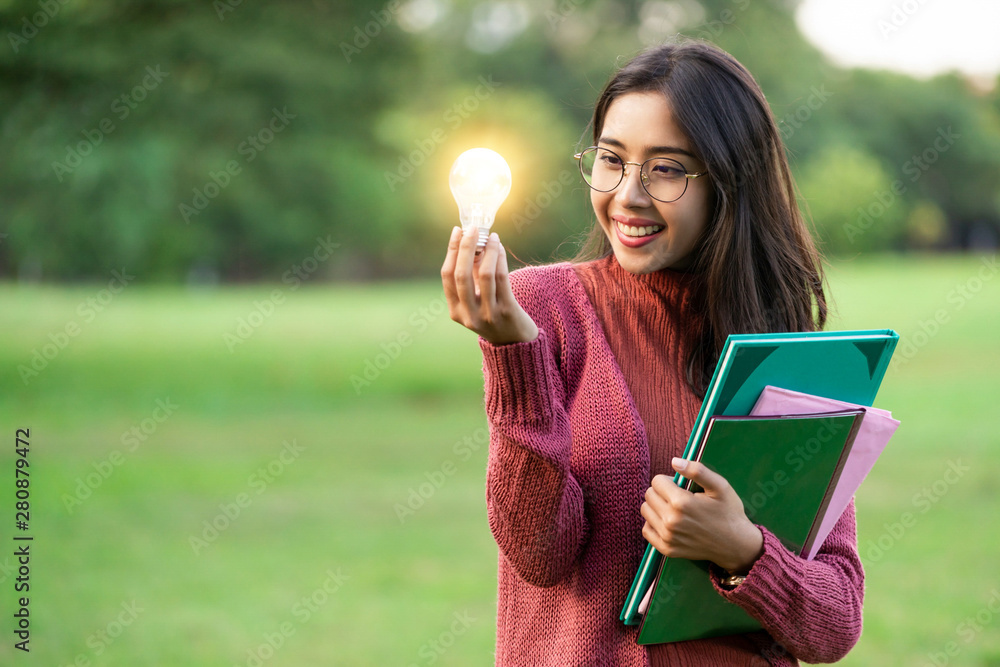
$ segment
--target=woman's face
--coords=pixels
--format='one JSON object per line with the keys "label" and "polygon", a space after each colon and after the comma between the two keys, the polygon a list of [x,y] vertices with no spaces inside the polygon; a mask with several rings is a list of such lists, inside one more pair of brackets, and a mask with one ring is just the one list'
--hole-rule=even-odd
{"label": "woman's face", "polygon": [[[591,191],[592,206],[620,265],[631,273],[644,274],[667,268],[685,271],[692,264],[695,250],[713,212],[714,198],[708,175],[688,180],[687,188],[681,199],[668,203],[653,199],[642,186],[638,167],[629,164],[625,177],[615,190],[608,192]],[[607,110],[598,146],[612,150],[625,161],[641,163],[652,157],[669,157],[681,163],[687,173],[704,172],[706,166],[694,156],[688,138],[676,127],[670,106],[662,94],[655,92],[637,92],[623,95],[614,100]]]}

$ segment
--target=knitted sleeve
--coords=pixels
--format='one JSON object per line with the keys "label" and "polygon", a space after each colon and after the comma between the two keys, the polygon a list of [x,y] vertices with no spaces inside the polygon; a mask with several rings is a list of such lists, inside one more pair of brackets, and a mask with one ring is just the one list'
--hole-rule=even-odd
{"label": "knitted sleeve", "polygon": [[567,307],[543,271],[523,269],[510,277],[515,296],[540,329],[535,341],[497,346],[480,338],[484,361],[486,411],[490,426],[490,447],[488,459],[486,500],[489,524],[502,555],[521,578],[533,585],[547,587],[559,583],[571,572],[588,534],[582,489],[570,472],[571,432],[565,401],[566,386],[560,368],[565,346],[564,322],[559,311]]}
{"label": "knitted sleeve", "polygon": [[745,581],[734,590],[728,591],[719,587],[721,571],[712,566],[712,579],[717,589],[726,599],[739,605],[760,622],[777,643],[768,649],[775,656],[787,653],[808,663],[836,662],[845,656],[858,641],[862,630],[862,607],[864,592],[864,573],[857,549],[855,506],[852,499],[813,560],[806,560],[792,553],[767,529],[761,528],[764,538],[764,552],[751,569]]}

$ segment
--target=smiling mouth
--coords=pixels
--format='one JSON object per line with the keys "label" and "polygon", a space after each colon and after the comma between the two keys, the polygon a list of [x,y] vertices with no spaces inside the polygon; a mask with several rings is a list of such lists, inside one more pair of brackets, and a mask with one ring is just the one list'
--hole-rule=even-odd
{"label": "smiling mouth", "polygon": [[617,227],[620,232],[626,236],[638,238],[653,235],[663,230],[664,226],[660,225],[642,226],[628,226],[619,221],[615,221]]}

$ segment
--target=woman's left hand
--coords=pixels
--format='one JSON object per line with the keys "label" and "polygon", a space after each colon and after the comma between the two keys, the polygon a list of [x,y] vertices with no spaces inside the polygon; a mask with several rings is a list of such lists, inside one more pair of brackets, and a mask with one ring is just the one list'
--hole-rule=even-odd
{"label": "woman's left hand", "polygon": [[677,471],[703,488],[704,493],[695,493],[679,488],[669,476],[660,474],[654,477],[640,510],[646,521],[641,534],[660,552],[666,556],[711,561],[732,574],[746,574],[763,551],[763,535],[745,514],[742,501],[726,480],[700,463],[674,458],[672,463]]}

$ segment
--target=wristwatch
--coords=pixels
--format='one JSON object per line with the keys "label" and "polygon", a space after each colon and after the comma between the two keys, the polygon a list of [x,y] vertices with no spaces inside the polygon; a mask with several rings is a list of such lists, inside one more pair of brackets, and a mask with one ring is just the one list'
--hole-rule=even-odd
{"label": "wristwatch", "polygon": [[747,575],[729,575],[721,578],[720,583],[721,586],[728,589],[733,589],[737,587],[745,581]]}

